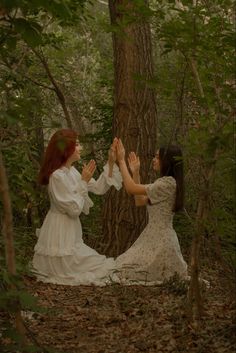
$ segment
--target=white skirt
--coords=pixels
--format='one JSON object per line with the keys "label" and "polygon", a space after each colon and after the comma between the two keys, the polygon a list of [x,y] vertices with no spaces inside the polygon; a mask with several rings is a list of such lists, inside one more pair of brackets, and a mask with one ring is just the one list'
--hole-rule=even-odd
{"label": "white skirt", "polygon": [[89,247],[83,242],[81,225],[79,217],[73,219],[65,215],[49,210],[42,227],[38,230],[39,236],[37,243],[35,247],[35,252],[32,263],[33,270],[38,280],[48,283],[52,283],[66,285],[90,285],[92,284],[101,286],[107,284],[110,280],[115,266],[115,262],[113,258],[109,258],[96,252],[95,250]]}

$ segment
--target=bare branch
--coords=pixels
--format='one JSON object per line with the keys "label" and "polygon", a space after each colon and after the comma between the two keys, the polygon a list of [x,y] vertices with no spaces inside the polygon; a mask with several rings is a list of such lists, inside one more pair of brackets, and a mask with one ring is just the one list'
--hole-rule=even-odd
{"label": "bare branch", "polygon": [[55,88],[52,87],[39,82],[35,80],[30,77],[25,75],[24,77],[38,86],[42,87],[44,88],[55,92]]}
{"label": "bare branch", "polygon": [[204,98],[205,96],[203,88],[201,82],[200,78],[196,65],[196,63],[193,57],[188,57],[188,61],[194,77],[197,85],[197,87],[199,91],[201,98]]}
{"label": "bare branch", "polygon": [[42,64],[47,74],[50,81],[54,87],[54,90],[58,98],[64,112],[65,118],[67,122],[68,126],[68,127],[72,128],[72,121],[70,113],[67,107],[66,100],[64,94],[59,86],[59,85],[53,76],[50,69],[48,64],[43,54],[44,53],[40,53],[34,49],[31,49],[38,58]]}

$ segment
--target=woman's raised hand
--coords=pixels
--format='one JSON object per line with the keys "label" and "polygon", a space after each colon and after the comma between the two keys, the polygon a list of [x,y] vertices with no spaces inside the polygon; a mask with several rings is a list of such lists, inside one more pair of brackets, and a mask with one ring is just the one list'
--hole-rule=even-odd
{"label": "woman's raised hand", "polygon": [[96,164],[94,160],[90,160],[86,165],[85,163],[82,170],[81,179],[87,182],[88,183],[92,177],[96,169]]}
{"label": "woman's raised hand", "polygon": [[116,148],[118,141],[119,140],[115,137],[112,144],[111,144],[108,154],[108,161],[109,165],[112,165],[113,166],[116,161],[117,157],[116,152]]}
{"label": "woman's raised hand", "polygon": [[118,162],[120,162],[124,160],[125,160],[125,149],[121,140],[119,138],[116,146],[116,154]]}
{"label": "woman's raised hand", "polygon": [[129,167],[133,175],[135,174],[139,174],[140,166],[140,162],[139,158],[134,152],[130,152],[129,155],[128,159]]}

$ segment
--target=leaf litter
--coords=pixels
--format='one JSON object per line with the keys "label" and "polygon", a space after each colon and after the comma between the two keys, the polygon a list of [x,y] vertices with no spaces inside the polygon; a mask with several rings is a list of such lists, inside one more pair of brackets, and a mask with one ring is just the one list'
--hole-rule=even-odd
{"label": "leaf litter", "polygon": [[141,352],[154,353],[182,352],[199,353],[231,353],[236,352],[236,337],[235,300],[232,300],[232,295],[227,295],[227,289],[215,272],[210,272],[211,287],[203,289],[203,296],[205,312],[202,321],[189,321],[186,314],[187,287],[178,281],[170,281],[157,286],[144,286],[140,285],[124,286],[115,284],[103,287],[89,286],[65,286],[38,282],[32,277],[25,277],[24,282],[27,290],[38,299],[38,304],[45,309],[41,312],[23,311],[22,316],[30,332],[45,350],[61,353],[137,353]]}

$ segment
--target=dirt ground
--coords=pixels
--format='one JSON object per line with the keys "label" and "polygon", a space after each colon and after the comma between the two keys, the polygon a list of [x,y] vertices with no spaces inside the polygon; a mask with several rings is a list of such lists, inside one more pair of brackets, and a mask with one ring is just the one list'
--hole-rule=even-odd
{"label": "dirt ground", "polygon": [[131,286],[111,285],[104,287],[82,286],[63,286],[41,283],[30,277],[25,278],[25,284],[28,291],[38,298],[39,305],[49,310],[41,313],[23,312],[25,320],[31,339],[40,346],[42,351],[48,351],[68,353],[137,353],[141,352],[156,353],[169,352],[220,353],[231,353],[236,352],[236,331],[235,308],[233,297],[228,293],[223,278],[218,278],[216,271],[209,272],[205,275],[210,282],[210,288],[203,289],[203,296],[205,312],[203,319],[199,322],[189,322],[186,315],[186,297],[187,291],[186,284],[173,280],[159,286]]}

